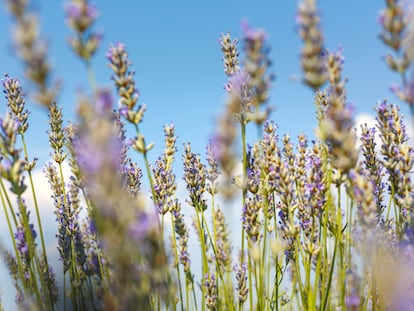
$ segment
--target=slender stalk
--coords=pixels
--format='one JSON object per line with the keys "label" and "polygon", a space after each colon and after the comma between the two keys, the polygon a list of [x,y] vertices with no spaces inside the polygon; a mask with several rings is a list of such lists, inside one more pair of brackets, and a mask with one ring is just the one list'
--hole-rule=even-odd
{"label": "slender stalk", "polygon": [[307,302],[302,285],[302,280],[299,262],[300,260],[299,252],[300,246],[300,240],[298,235],[295,239],[296,246],[295,247],[295,264],[296,282],[298,283],[299,287],[300,296],[302,305],[301,307],[307,309]]}
{"label": "slender stalk", "polygon": [[261,304],[262,300],[260,286],[260,280],[259,282],[260,275],[260,271],[258,274],[258,269],[260,269],[256,261],[254,261],[253,264],[254,277],[255,281],[256,295],[256,309],[261,310],[263,310],[263,308]]}
{"label": "slender stalk", "polygon": [[253,307],[253,289],[252,272],[252,268],[250,256],[249,255],[247,259],[248,269],[248,274],[249,292],[249,298],[250,310],[254,310]]}
{"label": "slender stalk", "polygon": [[313,296],[313,292],[310,279],[311,271],[312,258],[312,254],[309,254],[307,264],[305,268],[306,276],[306,285],[307,289],[306,291],[307,295],[307,299],[308,309],[310,310],[314,310],[315,308],[315,306]]}
{"label": "slender stalk", "polygon": [[97,85],[95,75],[92,66],[91,61],[85,61],[85,66],[88,79],[88,81],[93,91],[96,91],[97,87]]}
{"label": "slender stalk", "polygon": [[[198,207],[195,208],[196,212],[196,216],[199,234],[200,236],[200,241],[202,249],[202,276],[204,277],[208,270],[207,259],[207,252],[204,237],[204,228],[201,223],[200,216],[199,214],[203,212],[200,212]],[[204,311],[205,309],[205,299],[203,294],[202,296],[202,310]]]}
{"label": "slender stalk", "polygon": [[[42,250],[45,255],[45,258],[47,267],[48,267],[46,254],[46,250],[44,238],[43,229],[40,216],[38,202],[31,171],[29,170],[28,172],[31,189],[36,215],[37,221],[39,228],[39,233],[41,241],[42,246]],[[28,153],[24,135],[22,133],[21,138],[22,142],[24,151],[24,154],[27,161],[28,159]]]}
{"label": "slender stalk", "polygon": [[186,306],[185,310],[189,310],[189,293],[187,281],[186,282]]}
{"label": "slender stalk", "polygon": [[[326,281],[326,277],[328,273],[329,260],[328,259],[328,222],[329,218],[328,217],[330,210],[334,204],[333,202],[332,195],[329,190],[327,194],[327,199],[322,211],[323,218],[321,218],[320,230],[322,233],[320,236],[321,251],[319,265],[322,271],[321,275],[320,296],[320,300],[321,302],[319,310],[322,310],[325,299],[325,295],[327,286]],[[326,144],[322,151],[322,160],[323,162],[322,169],[325,174],[326,182],[326,189],[330,189],[332,182],[332,169],[329,164],[328,154],[328,150]],[[315,285],[315,289],[317,288]]]}
{"label": "slender stalk", "polygon": [[345,279],[343,246],[343,239],[342,232],[343,234],[342,226],[342,222],[341,199],[341,186],[338,186],[338,192],[337,197],[338,195],[337,204],[337,238],[340,238],[340,242],[338,243],[339,251],[339,287],[340,301],[342,305],[345,305]]}
{"label": "slender stalk", "polygon": [[184,300],[183,299],[182,286],[181,275],[179,266],[178,251],[176,240],[176,235],[174,225],[174,218],[172,213],[170,213],[171,219],[172,241],[173,245],[172,245],[174,253],[175,258],[176,266],[178,281],[179,293],[180,297],[181,307],[182,311],[184,311],[184,307],[183,304]]}
{"label": "slender stalk", "polygon": [[335,263],[336,256],[338,245],[338,238],[336,238],[335,242],[333,258],[332,259],[331,267],[329,276],[327,288],[323,303],[322,311],[325,311],[327,305],[328,299],[330,292],[331,285],[333,274]]}
{"label": "slender stalk", "polygon": [[280,310],[279,309],[279,298],[278,300],[279,292],[279,268],[278,263],[279,257],[277,254],[276,259],[276,263],[275,280],[275,293],[276,311]]}
{"label": "slender stalk", "polygon": [[[14,223],[15,227],[17,227],[18,223],[16,215],[12,205],[8,194],[4,184],[3,182],[3,178],[0,178],[0,184],[2,192],[7,202],[7,206],[9,207],[10,213],[12,216]],[[5,206],[4,204],[3,206]]]}
{"label": "slender stalk", "polygon": [[[244,122],[242,120],[241,125],[242,146],[243,171],[243,183],[246,181],[247,175],[247,155],[246,130],[246,126]],[[244,263],[244,248],[245,240],[244,242],[245,232],[244,227],[242,227],[241,230],[242,237],[241,246],[241,262]],[[246,190],[243,184],[242,196],[242,206],[246,205],[245,204],[245,199],[247,192],[247,188]]]}
{"label": "slender stalk", "polygon": [[262,294],[261,299],[265,299],[267,295],[266,281],[268,278],[264,273],[266,265],[266,256],[268,248],[267,238],[268,218],[268,212],[269,204],[268,195],[266,192],[264,195],[265,199],[264,210],[263,209],[264,219],[264,224],[263,228],[264,228],[263,236],[262,257],[260,263],[260,286],[262,289]]}
{"label": "slender stalk", "polygon": [[[149,165],[149,160],[148,162],[146,147],[145,143],[144,141],[144,146],[145,152],[144,150],[143,155],[146,171],[152,194],[154,199],[156,198],[156,195],[154,187],[153,180]],[[139,125],[135,124],[134,125],[137,135],[140,135],[140,131],[138,126]]]}

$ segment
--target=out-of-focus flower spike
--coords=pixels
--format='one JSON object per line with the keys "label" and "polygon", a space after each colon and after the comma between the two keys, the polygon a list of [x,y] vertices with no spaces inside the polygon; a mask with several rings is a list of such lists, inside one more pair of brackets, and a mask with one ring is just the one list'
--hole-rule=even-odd
{"label": "out-of-focus flower spike", "polygon": [[89,61],[96,52],[102,41],[103,34],[99,32],[91,32],[89,31],[99,14],[97,9],[94,5],[90,4],[88,0],[71,0],[64,5],[68,25],[76,32],[76,35],[68,39],[69,44],[73,51],[81,58],[86,61]]}
{"label": "out-of-focus flower spike", "polygon": [[299,4],[296,18],[298,26],[298,32],[304,44],[301,54],[301,61],[303,73],[304,73],[303,82],[315,90],[319,89],[327,80],[326,55],[323,36],[320,27],[320,17],[317,8],[317,0],[302,0]]}
{"label": "out-of-focus flower spike", "polygon": [[40,36],[39,25],[38,21],[35,15],[31,10],[30,5],[28,0],[7,0],[6,3],[11,14],[15,18],[14,37],[14,43],[17,54],[23,62],[25,67],[25,76],[37,87],[33,94],[34,98],[41,104],[47,107],[55,101],[59,92],[60,84],[58,81],[51,81],[51,65],[48,60],[47,56],[48,48],[46,41]]}

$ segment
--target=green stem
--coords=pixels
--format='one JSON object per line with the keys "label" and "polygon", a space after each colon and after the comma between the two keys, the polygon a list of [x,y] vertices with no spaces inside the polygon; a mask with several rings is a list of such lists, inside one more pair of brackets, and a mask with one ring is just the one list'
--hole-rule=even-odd
{"label": "green stem", "polygon": [[[205,242],[204,237],[204,228],[201,222],[199,213],[201,213],[198,206],[195,207],[196,212],[196,216],[201,245],[202,249],[202,277],[204,277],[208,270],[207,259],[207,254]],[[204,311],[205,309],[205,299],[203,293],[202,295],[202,310]]]}
{"label": "green stem", "polygon": [[279,294],[279,262],[278,264],[279,258],[278,260],[279,256],[277,254],[276,256],[276,263],[275,280],[275,298],[274,300],[276,304],[276,311],[280,310],[279,309],[279,302],[278,298]]}
{"label": "green stem", "polygon": [[[246,147],[247,149],[246,138],[246,126],[244,122],[241,122],[241,127],[242,145],[242,149],[243,169],[243,180],[242,201],[242,207],[244,207],[245,203],[246,193],[247,195],[247,190],[244,186],[244,182],[246,181],[247,175],[247,152]],[[241,232],[242,230],[241,253],[241,263],[244,263],[244,248],[245,240],[244,242],[245,232],[244,228],[243,226]]]}
{"label": "green stem", "polygon": [[[183,299],[182,286],[181,275],[179,266],[178,251],[176,239],[176,235],[174,225],[174,218],[172,213],[170,213],[171,218],[172,234],[172,241],[173,245],[172,245],[174,252],[178,281],[179,292],[181,305],[181,309],[182,311],[184,310]],[[175,306],[175,304],[172,305]]]}
{"label": "green stem", "polygon": [[[247,159],[247,154],[246,131],[246,125],[243,119],[240,123],[241,127],[242,145],[242,149],[243,171],[243,179],[242,202],[242,207],[244,207],[247,193],[247,189],[246,189],[244,184],[247,178],[247,170],[248,166]],[[248,275],[250,292],[249,290],[249,299],[250,309],[253,310],[253,297],[252,284],[252,280],[251,267],[250,260],[248,260],[248,267],[249,271]],[[245,230],[242,225],[241,232],[241,263],[244,263],[245,243]]]}
{"label": "green stem", "polygon": [[264,219],[264,224],[263,229],[264,227],[263,238],[263,242],[262,257],[260,261],[259,271],[260,277],[260,281],[259,279],[261,294],[258,298],[262,300],[262,303],[264,307],[266,297],[268,296],[267,293],[268,286],[266,286],[266,281],[270,278],[265,273],[267,253],[268,247],[267,238],[268,216],[268,212],[269,204],[268,195],[266,192],[264,195],[265,199],[264,210],[263,209]]}
{"label": "green stem", "polygon": [[[16,215],[14,211],[8,194],[3,182],[3,180],[4,179],[0,178],[0,182],[2,193],[3,193],[5,198],[7,202],[7,206],[8,206],[14,222],[15,227],[17,227],[18,223]],[[12,236],[13,238],[13,235]]]}
{"label": "green stem", "polygon": [[[149,183],[150,183],[151,192],[155,201],[156,198],[156,195],[153,182],[152,175],[149,166],[149,161],[148,161],[146,148],[145,141],[144,142],[144,150],[143,155],[146,171]],[[137,124],[134,124],[134,126],[138,137],[140,135],[140,131],[139,128]]]}
{"label": "green stem", "polygon": [[336,254],[337,250],[338,242],[338,238],[336,238],[335,242],[333,258],[332,259],[331,267],[328,281],[327,290],[324,299],[323,304],[322,311],[325,311],[326,309],[328,299],[330,292],[331,285],[333,274],[335,263]]}
{"label": "green stem", "polygon": [[263,310],[263,306],[261,305],[262,299],[261,295],[260,282],[259,277],[260,279],[260,272],[259,270],[259,274],[257,270],[261,268],[259,266],[259,268],[257,267],[258,265],[256,261],[254,261],[253,264],[254,275],[256,292],[256,309],[261,310]]}
{"label": "green stem", "polygon": [[252,275],[251,271],[252,269],[250,257],[247,258],[248,268],[248,274],[249,292],[249,298],[250,310],[254,310],[253,307],[253,286]]}
{"label": "green stem", "polygon": [[85,61],[85,66],[88,79],[90,85],[93,91],[96,91],[97,87],[96,78],[95,80],[94,70],[93,72],[91,61]]}
{"label": "green stem", "polygon": [[306,283],[307,291],[306,289],[307,295],[307,299],[308,309],[311,310],[315,310],[315,304],[314,306],[315,300],[314,298],[313,300],[313,292],[310,279],[311,272],[312,258],[312,254],[309,254],[307,265],[305,266],[306,274]]}
{"label": "green stem", "polygon": [[296,246],[295,247],[295,269],[297,282],[299,286],[300,298],[301,298],[302,306],[304,309],[308,310],[308,307],[307,302],[304,291],[302,285],[302,279],[301,275],[299,262],[300,260],[300,252],[299,254],[300,246],[300,239],[298,234],[295,239]]}
{"label": "green stem", "polygon": [[[43,230],[40,216],[38,202],[31,172],[30,170],[28,171],[30,183],[35,209],[37,221],[38,222],[40,238],[41,238],[42,250],[45,255],[46,264],[47,264],[46,251]],[[27,147],[23,133],[21,136],[24,152],[25,157],[28,162],[28,154]]]}

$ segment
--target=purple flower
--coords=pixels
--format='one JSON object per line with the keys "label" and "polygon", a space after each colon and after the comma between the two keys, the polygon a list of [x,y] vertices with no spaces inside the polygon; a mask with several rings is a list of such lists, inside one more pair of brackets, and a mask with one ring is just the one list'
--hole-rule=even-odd
{"label": "purple flower", "polygon": [[84,137],[76,139],[73,143],[76,153],[77,162],[80,168],[86,173],[90,174],[94,174],[98,172],[104,163],[104,154],[97,152],[95,147],[92,143],[88,141],[88,137]]}
{"label": "purple flower", "polygon": [[89,4],[87,7],[86,12],[88,17],[92,19],[96,19],[99,15],[99,11],[97,10],[96,6]]}
{"label": "purple flower", "polygon": [[[222,35],[218,40],[218,42],[222,48],[226,47],[227,41],[226,43],[226,38],[224,34],[222,34]],[[235,39],[231,40],[233,41],[230,41],[235,47],[238,43],[239,42]]]}
{"label": "purple flower", "polygon": [[267,41],[268,36],[265,30],[263,29],[255,29],[250,26],[247,20],[243,20],[241,26],[243,32],[244,38],[244,39],[250,41],[261,42],[263,43],[266,39]]}
{"label": "purple flower", "polygon": [[405,102],[409,104],[409,105],[413,105],[414,103],[414,80],[409,80],[406,84],[403,90],[398,85],[394,84],[393,83],[390,87],[390,91],[396,95],[400,100]]}
{"label": "purple flower", "polygon": [[355,293],[354,293],[347,297],[346,298],[345,303],[347,307],[348,310],[356,310],[360,306],[361,300],[359,296]]}
{"label": "purple flower", "polygon": [[377,108],[378,114],[382,114],[386,111],[387,107],[387,102],[388,101],[384,100],[378,103],[378,107]]}
{"label": "purple flower", "polygon": [[67,3],[65,6],[65,10],[68,17],[69,18],[73,19],[75,18],[79,18],[80,16],[82,11],[79,4],[71,2],[72,3]]}
{"label": "purple flower", "polygon": [[[26,233],[24,227],[20,226],[19,226],[16,233],[15,234],[15,238],[17,241],[17,247],[21,256],[26,258],[29,254],[29,247],[27,242]],[[29,226],[30,232],[32,236],[32,240],[36,239],[37,234],[34,228],[33,224],[29,224]]]}
{"label": "purple flower", "polygon": [[207,179],[211,182],[209,183],[214,183],[219,176],[219,171],[218,164],[219,154],[218,150],[219,146],[217,140],[212,140],[210,139],[208,144],[206,148],[206,152],[207,160],[209,167],[207,171]]}
{"label": "purple flower", "polygon": [[113,113],[104,113],[104,111],[99,111],[98,106],[109,106],[108,99],[105,94],[102,99],[101,103],[94,107],[92,114],[97,114],[101,116],[99,118],[93,117],[99,121],[95,122],[95,120],[87,120],[89,128],[86,128],[79,130],[78,136],[73,138],[73,145],[77,161],[79,166],[88,180],[93,180],[98,172],[102,169],[118,171],[120,167],[121,163],[122,142],[115,132],[111,125],[113,116]]}
{"label": "purple flower", "polygon": [[71,2],[66,4],[65,6],[65,10],[68,18],[71,19],[77,19],[85,17],[94,20],[98,17],[99,13],[97,9],[94,5],[88,4],[83,3],[85,2],[78,2],[74,1],[76,2]]}
{"label": "purple flower", "polygon": [[215,138],[210,139],[206,147],[206,151],[207,159],[208,162],[211,166],[216,163],[219,156],[219,149],[218,151],[219,144],[218,139],[214,137]]}
{"label": "purple flower", "polygon": [[375,145],[375,135],[376,131],[375,127],[370,127],[366,132],[362,133],[362,135],[361,139],[364,141],[371,142]]}
{"label": "purple flower", "polygon": [[16,118],[10,115],[8,115],[4,118],[0,118],[0,125],[1,131],[5,134],[7,138],[14,138],[14,136],[17,132],[19,128],[20,124],[19,120]]}
{"label": "purple flower", "polygon": [[2,171],[6,172],[10,171],[12,167],[12,163],[11,162],[8,158],[3,158],[3,156],[0,160],[0,171]]}
{"label": "purple flower", "polygon": [[105,89],[101,89],[97,91],[96,98],[96,107],[98,112],[103,113],[107,113],[111,111],[113,106],[113,100],[110,91]]}
{"label": "purple flower", "polygon": [[249,78],[247,72],[242,70],[240,70],[230,77],[226,85],[225,86],[225,90],[233,95],[238,95],[239,97],[243,97],[244,90],[248,87],[248,80]]}
{"label": "purple flower", "polygon": [[387,13],[383,10],[382,10],[377,17],[377,20],[378,24],[382,26],[383,28],[385,24],[386,17],[385,14]]}
{"label": "purple flower", "polygon": [[212,146],[214,146],[214,148],[211,148],[211,154],[210,156],[218,161],[222,158],[223,152],[223,140],[221,136],[217,134],[216,134],[212,136],[209,141]]}
{"label": "purple flower", "polygon": [[207,307],[208,310],[216,310],[216,308],[218,300],[217,292],[216,279],[213,273],[208,273],[202,278],[204,279],[203,290],[205,299],[205,303]]}
{"label": "purple flower", "polygon": [[11,77],[5,73],[5,78],[0,81],[2,81],[2,85],[4,89],[3,93],[7,94],[9,89],[11,89],[11,85],[12,87],[17,89],[18,87],[21,91],[20,84],[20,83],[18,79],[9,78]]}
{"label": "purple flower", "polygon": [[175,188],[175,177],[173,174],[171,169],[166,167],[166,163],[159,158],[155,163],[155,164],[152,168],[154,179],[154,187],[155,197],[152,198],[154,202],[158,207],[160,213],[165,214],[173,205],[172,197],[174,196]]}
{"label": "purple flower", "polygon": [[[344,53],[344,49],[342,45],[339,45],[337,49],[333,52],[332,53],[333,56],[336,61],[336,62],[340,67],[341,71],[342,69],[342,65],[344,64],[345,60]],[[325,49],[324,52],[322,53],[325,53]]]}
{"label": "purple flower", "polygon": [[238,295],[238,301],[242,303],[246,301],[249,290],[247,287],[247,267],[245,263],[242,263],[239,267],[239,265],[234,266],[233,270],[235,271],[237,283],[236,288]]}
{"label": "purple flower", "polygon": [[135,220],[131,223],[129,227],[129,231],[131,238],[137,242],[139,242],[147,239],[149,236],[158,231],[158,221],[156,213],[152,211],[142,211],[138,213],[138,214]]}
{"label": "purple flower", "polygon": [[64,8],[66,13],[68,23],[76,32],[80,33],[84,33],[92,24],[96,20],[98,16],[98,12],[95,6],[88,3],[87,0],[81,1],[76,1],[72,0],[71,2],[65,4]]}
{"label": "purple flower", "polygon": [[113,45],[111,44],[105,54],[106,58],[112,63],[116,62],[115,61],[115,57],[118,57],[118,55],[123,53],[124,51],[125,53],[125,44],[120,42],[118,42]]}
{"label": "purple flower", "polygon": [[190,200],[187,201],[193,207],[203,211],[207,208],[206,200],[202,198],[206,188],[206,169],[205,165],[201,163],[199,155],[197,155],[191,151],[191,144],[187,144],[183,147],[185,148],[185,152],[183,156],[184,168],[184,174],[183,178],[186,183],[186,187],[189,193]]}

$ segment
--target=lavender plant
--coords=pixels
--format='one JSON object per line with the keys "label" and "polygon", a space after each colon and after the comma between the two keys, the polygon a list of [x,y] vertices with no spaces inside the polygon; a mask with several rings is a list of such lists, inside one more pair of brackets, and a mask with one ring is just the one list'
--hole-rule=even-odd
{"label": "lavender plant", "polygon": [[[30,160],[26,142],[30,121],[21,81],[6,74],[2,80],[7,112],[0,118],[0,199],[12,249],[2,248],[2,257],[10,274],[17,308],[21,310],[370,310],[409,310],[413,309],[414,189],[411,178],[414,154],[403,118],[397,105],[383,99],[376,107],[376,128],[362,125],[359,145],[346,90],[347,78],[343,77],[344,49],[329,50],[325,46],[317,0],[299,0],[297,13],[298,33],[304,44],[300,56],[304,83],[314,92],[317,122],[316,139],[312,140],[303,133],[296,138],[280,133],[276,122],[270,119],[269,92],[273,80],[267,32],[242,23],[241,51],[230,33],[221,34],[219,44],[222,52],[228,99],[224,112],[217,122],[217,131],[207,145],[205,162],[188,141],[184,143],[181,169],[174,164],[178,149],[175,124],[164,125],[164,150],[151,164],[148,155],[154,144],[147,143],[141,129],[147,106],[138,103],[140,96],[128,52],[123,42],[110,45],[106,54],[112,74],[113,90],[99,86],[95,79],[91,61],[100,46],[102,35],[91,28],[98,17],[98,9],[86,0],[72,0],[65,4],[67,23],[73,32],[68,45],[85,64],[90,86],[78,98],[77,120],[67,124],[57,96],[59,88],[52,82],[47,46],[39,35],[37,21],[28,2],[7,0],[6,5],[15,22],[14,47],[23,64],[27,80],[34,84],[36,100],[47,108],[50,128],[47,133],[50,147],[50,161],[43,168],[51,189],[51,200],[56,222],[56,246],[59,259],[59,269],[53,269],[46,245],[37,196],[39,190],[32,180],[36,159]],[[390,69],[401,74],[403,88],[393,87],[393,92],[413,110],[414,104],[412,83],[407,74],[413,60],[412,33],[402,2],[387,0],[379,19],[383,29],[379,38],[397,54],[385,58]],[[238,199],[241,228],[231,227],[224,205],[233,197]],[[257,124],[257,141],[248,141],[251,121]],[[34,203],[33,210],[24,198],[29,190]],[[185,186],[186,198],[182,201],[178,189]],[[241,236],[239,242],[233,239],[232,230]],[[135,156],[142,155],[143,167]],[[191,235],[196,235],[195,244],[191,244]],[[135,133],[129,136],[129,125]]]}

